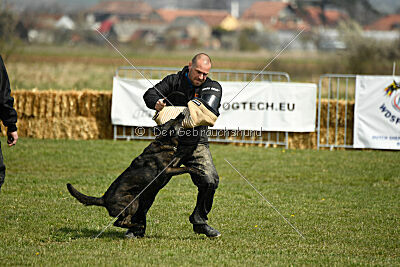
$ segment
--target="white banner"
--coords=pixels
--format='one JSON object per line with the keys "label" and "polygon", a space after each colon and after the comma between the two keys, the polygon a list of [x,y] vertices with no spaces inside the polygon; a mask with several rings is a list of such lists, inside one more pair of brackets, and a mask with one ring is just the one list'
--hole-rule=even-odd
{"label": "white banner", "polygon": [[[240,93],[239,92],[246,86],[247,82],[220,82],[223,89],[223,95],[221,101],[220,115],[213,129],[248,130],[303,132],[315,132],[316,102],[316,85],[307,83],[256,82],[253,82],[249,85]],[[154,114],[154,110],[148,109],[145,105],[143,98],[144,91],[153,86],[146,80],[131,80],[114,77],[111,118],[114,125],[137,126],[154,126],[155,122],[151,119]],[[151,80],[154,85],[159,81]]]}
{"label": "white banner", "polygon": [[237,129],[256,130],[271,131],[306,132],[311,132],[315,131],[316,106],[316,85],[308,83],[260,82],[253,82],[241,92],[247,82],[220,82],[223,89],[223,94],[220,111],[221,114],[214,127],[217,129]]}
{"label": "white banner", "polygon": [[156,125],[152,118],[155,114],[155,110],[150,110],[144,103],[143,96],[147,89],[159,82],[158,80],[150,80],[152,84],[151,84],[146,80],[123,79],[118,77],[113,77],[112,109],[111,107],[111,120],[113,125],[135,126],[152,127]]}
{"label": "white banner", "polygon": [[396,149],[400,149],[400,89],[389,90],[394,80],[400,83],[400,77],[386,76],[356,76],[356,82],[355,110],[354,113],[354,148]]}

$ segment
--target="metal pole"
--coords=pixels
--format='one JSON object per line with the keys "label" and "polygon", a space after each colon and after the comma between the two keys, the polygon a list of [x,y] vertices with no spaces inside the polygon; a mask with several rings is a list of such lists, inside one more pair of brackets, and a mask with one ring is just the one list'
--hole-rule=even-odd
{"label": "metal pole", "polygon": [[318,111],[317,128],[317,150],[321,149],[320,148],[320,124],[321,118],[320,120],[321,114],[321,93],[322,81],[322,77],[320,77],[319,84],[319,88],[318,88],[319,93],[318,100]]}
{"label": "metal pole", "polygon": [[346,78],[346,84],[345,101],[345,119],[344,126],[345,124],[344,129],[344,146],[347,146],[346,137],[347,139],[347,112],[348,106],[347,108],[348,98],[348,79],[350,78]]}
{"label": "metal pole", "polygon": [[329,145],[330,135],[329,131],[330,127],[330,99],[332,84],[332,77],[329,77],[328,95],[327,100],[327,130],[326,135],[327,141],[326,139],[326,144]]}
{"label": "metal pole", "polygon": [[395,76],[396,67],[396,63],[394,60],[393,65],[393,70],[392,73],[394,79]]}
{"label": "metal pole", "polygon": [[339,107],[340,89],[340,79],[338,76],[337,81],[337,86],[336,91],[337,89],[336,109],[335,126],[335,145],[338,145],[338,131],[339,121],[338,123],[339,117]]}

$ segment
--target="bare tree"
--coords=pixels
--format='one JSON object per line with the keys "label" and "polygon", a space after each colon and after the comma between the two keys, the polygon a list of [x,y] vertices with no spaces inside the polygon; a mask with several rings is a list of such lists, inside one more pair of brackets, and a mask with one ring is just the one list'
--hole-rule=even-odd
{"label": "bare tree", "polygon": [[352,1],[346,0],[296,0],[296,2],[299,7],[303,7],[310,4],[320,7],[322,11],[321,14],[321,20],[325,23],[326,19],[324,12],[327,7],[335,7],[340,8],[346,11],[352,19],[356,21],[362,25],[366,25],[377,19],[381,15],[371,4],[368,0],[350,0]]}
{"label": "bare tree", "polygon": [[381,14],[372,6],[368,0],[356,0],[352,1],[342,0],[330,0],[331,2],[340,7],[346,10],[349,15],[350,15],[352,19],[356,21],[362,25],[366,25],[377,19]]}
{"label": "bare tree", "polygon": [[17,22],[16,16],[12,13],[10,7],[6,4],[4,4],[2,0],[0,0],[0,52],[5,61],[8,56],[15,52],[19,46],[21,42],[17,36],[16,30]]}

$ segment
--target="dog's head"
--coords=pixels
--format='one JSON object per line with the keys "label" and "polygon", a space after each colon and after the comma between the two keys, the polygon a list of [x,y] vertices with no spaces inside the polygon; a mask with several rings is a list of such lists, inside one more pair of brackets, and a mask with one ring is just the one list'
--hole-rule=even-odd
{"label": "dog's head", "polygon": [[179,132],[183,129],[182,124],[184,117],[185,117],[183,113],[181,113],[174,119],[172,119],[165,123],[154,128],[154,133],[156,137],[156,140],[162,143],[167,144],[172,144],[177,145],[177,141]]}

